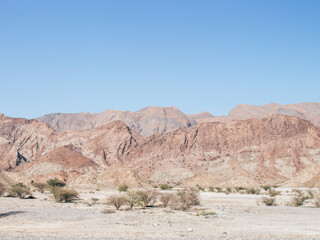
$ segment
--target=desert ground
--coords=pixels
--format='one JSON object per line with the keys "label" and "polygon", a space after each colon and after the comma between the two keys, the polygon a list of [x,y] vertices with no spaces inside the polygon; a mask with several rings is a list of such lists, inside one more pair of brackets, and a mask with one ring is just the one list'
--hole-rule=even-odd
{"label": "desert ground", "polygon": [[[281,195],[277,197],[277,206],[265,206],[260,203],[263,195],[253,195],[234,193],[229,194],[213,192],[200,192],[201,204],[186,211],[181,211],[158,207],[146,208],[136,208],[129,210],[124,206],[117,212],[114,207],[104,204],[108,196],[117,192],[117,189],[103,189],[99,191],[87,189],[79,189],[80,199],[73,203],[56,203],[49,192],[42,194],[34,192],[35,199],[23,199],[4,197],[0,197],[0,239],[320,239],[320,208],[315,208],[310,204],[306,204],[302,207],[291,207],[287,205],[291,198],[291,189],[280,189]],[[89,206],[87,203],[92,197],[100,199],[96,204]],[[204,213],[216,213],[212,215],[200,214]]]}

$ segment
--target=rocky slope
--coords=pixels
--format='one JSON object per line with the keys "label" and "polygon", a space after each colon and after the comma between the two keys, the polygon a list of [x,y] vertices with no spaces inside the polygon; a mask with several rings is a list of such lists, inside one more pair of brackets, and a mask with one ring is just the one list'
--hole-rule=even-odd
{"label": "rocky slope", "polygon": [[320,130],[309,122],[294,116],[276,115],[262,119],[237,120],[227,123],[206,122],[187,128],[181,128],[173,132],[159,135],[155,135],[145,138],[120,121],[114,121],[102,126],[87,130],[56,131],[45,123],[36,120],[16,119],[0,115],[0,169],[7,171],[11,178],[42,181],[55,176],[68,180],[72,185],[117,185],[125,183],[129,185],[154,184],[162,183],[210,186],[255,186],[267,184],[285,184],[293,186],[313,186],[317,184],[320,174]]}
{"label": "rocky slope", "polygon": [[107,110],[104,112],[95,114],[91,113],[57,114],[53,113],[36,119],[50,125],[54,129],[58,131],[73,130],[87,130],[101,126],[116,120],[119,120],[123,122],[135,131],[144,136],[148,136],[156,134],[162,134],[166,132],[171,132],[181,128],[189,127],[196,124],[196,122],[193,118],[189,118],[176,107],[148,107],[136,112],[113,110]]}

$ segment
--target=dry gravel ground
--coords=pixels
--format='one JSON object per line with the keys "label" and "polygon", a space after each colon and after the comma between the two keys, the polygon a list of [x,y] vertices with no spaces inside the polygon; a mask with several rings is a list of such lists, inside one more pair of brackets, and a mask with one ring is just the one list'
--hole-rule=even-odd
{"label": "dry gravel ground", "polygon": [[[36,194],[37,199],[28,199],[24,200],[4,197],[0,198],[0,239],[320,239],[320,209],[309,207],[288,207],[284,205],[290,200],[290,196],[284,195],[287,190],[283,189],[284,194],[278,197],[278,202],[281,206],[271,207],[262,206],[258,203],[262,195],[250,195],[201,192],[201,205],[189,211],[185,212],[159,208],[153,208],[118,211],[114,213],[103,213],[104,210],[114,208],[101,204],[113,190],[107,190],[91,193],[87,190],[80,190],[82,200],[77,203],[55,203],[51,198],[50,194]],[[100,198],[100,204],[88,206],[82,202],[93,197]],[[204,210],[218,213],[213,216],[198,216],[197,211]]]}

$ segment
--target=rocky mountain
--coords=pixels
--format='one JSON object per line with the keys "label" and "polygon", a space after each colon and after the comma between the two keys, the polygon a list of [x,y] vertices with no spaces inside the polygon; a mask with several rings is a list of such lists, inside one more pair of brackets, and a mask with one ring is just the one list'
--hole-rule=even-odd
{"label": "rocky mountain", "polygon": [[236,120],[227,123],[207,122],[163,134],[155,135],[145,138],[121,121],[114,121],[105,125],[87,130],[56,131],[46,123],[34,120],[16,119],[0,115],[0,169],[5,171],[11,179],[26,179],[38,181],[42,181],[55,176],[65,179],[72,185],[116,185],[124,183],[129,185],[154,184],[162,183],[209,186],[255,186],[267,184],[278,184],[294,186],[314,186],[319,185],[320,173],[320,130],[308,121],[296,117],[276,114],[262,119]]}
{"label": "rocky mountain", "polygon": [[295,116],[309,121],[315,125],[320,127],[320,103],[312,102],[307,102],[305,103],[295,104],[279,105],[281,104],[271,103],[263,106],[249,105],[245,104],[241,104],[237,106],[233,109],[230,112],[227,116],[222,116],[214,118],[208,118],[204,121],[210,122],[208,121],[215,122],[229,122],[235,119],[240,120],[244,120],[252,118],[259,118],[259,119],[268,117],[274,114],[279,114],[291,116]]}
{"label": "rocky mountain", "polygon": [[156,134],[161,134],[174,131],[180,128],[185,128],[196,124],[196,121],[192,118],[190,118],[182,112],[176,107],[147,107],[136,112],[113,110],[107,110],[101,113],[78,113],[68,114],[54,113],[35,119],[47,123],[56,131],[77,130],[89,130],[106,124],[116,120],[119,120],[123,122],[135,131],[143,136],[148,136]]}

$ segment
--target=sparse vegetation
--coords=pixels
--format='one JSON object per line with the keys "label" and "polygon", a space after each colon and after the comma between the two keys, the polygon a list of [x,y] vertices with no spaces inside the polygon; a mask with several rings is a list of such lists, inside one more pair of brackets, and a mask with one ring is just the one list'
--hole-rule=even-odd
{"label": "sparse vegetation", "polygon": [[34,188],[36,188],[40,193],[44,193],[44,191],[48,188],[48,184],[39,182],[35,182],[32,184]]}
{"label": "sparse vegetation", "polygon": [[131,210],[139,201],[138,195],[137,195],[136,191],[127,191],[126,198],[127,196],[127,203],[129,206]]}
{"label": "sparse vegetation", "polygon": [[266,191],[269,191],[271,188],[271,186],[269,185],[265,185],[261,187]]}
{"label": "sparse vegetation", "polygon": [[107,204],[109,205],[113,205],[116,209],[117,210],[119,210],[121,206],[126,204],[127,203],[127,199],[124,195],[120,194],[115,194],[110,196],[109,196],[107,200]]}
{"label": "sparse vegetation", "polygon": [[204,217],[213,216],[217,214],[217,213],[213,211],[209,211],[201,210],[202,211],[198,211],[196,215],[199,216],[206,216]]}
{"label": "sparse vegetation", "polygon": [[160,187],[161,190],[168,190],[173,188],[169,185],[167,184],[161,184]]}
{"label": "sparse vegetation", "polygon": [[32,197],[32,195],[29,188],[22,183],[18,183],[13,185],[12,185],[10,190],[9,192],[9,196],[12,197],[17,197],[23,199],[30,197]]}
{"label": "sparse vegetation", "polygon": [[0,196],[3,196],[6,191],[6,186],[5,188],[4,184],[0,183]]}
{"label": "sparse vegetation", "polygon": [[293,189],[294,195],[291,201],[290,205],[296,207],[302,206],[304,204],[305,200],[309,199],[310,197],[306,195],[305,194],[305,193],[298,189],[294,189],[294,191]]}
{"label": "sparse vegetation", "polygon": [[252,194],[259,195],[261,190],[258,188],[246,188],[245,190],[247,194]]}
{"label": "sparse vegetation", "polygon": [[118,188],[118,191],[121,192],[126,192],[129,188],[127,185],[123,184],[124,185],[120,185]]}
{"label": "sparse vegetation", "polygon": [[47,184],[51,187],[55,188],[56,187],[65,187],[66,185],[65,181],[59,180],[59,179],[55,177],[54,179],[51,179],[47,181]]}
{"label": "sparse vegetation", "polygon": [[276,206],[275,202],[276,200],[276,198],[274,197],[264,197],[261,199],[263,203],[267,206]]}
{"label": "sparse vegetation", "polygon": [[160,199],[160,201],[163,208],[164,206],[164,208],[168,206],[171,200],[175,198],[174,197],[175,195],[171,193],[163,193],[165,194],[161,194]]}
{"label": "sparse vegetation", "polygon": [[56,187],[52,189],[52,193],[54,197],[54,199],[58,202],[62,202],[69,203],[74,201],[75,200],[79,197],[79,193],[75,190],[64,189],[59,187]]}
{"label": "sparse vegetation", "polygon": [[177,191],[175,198],[171,200],[171,204],[170,204],[173,209],[180,210],[185,210],[191,207],[192,206],[199,205],[200,203],[198,192],[192,189],[185,189]]}
{"label": "sparse vegetation", "polygon": [[276,189],[270,188],[268,193],[270,197],[274,197],[282,194],[280,193],[282,192],[278,191],[274,190]]}
{"label": "sparse vegetation", "polygon": [[153,190],[138,190],[136,192],[138,199],[138,204],[143,207],[145,208],[145,207],[149,206],[149,207],[153,206],[157,199],[158,193],[157,191]]}

